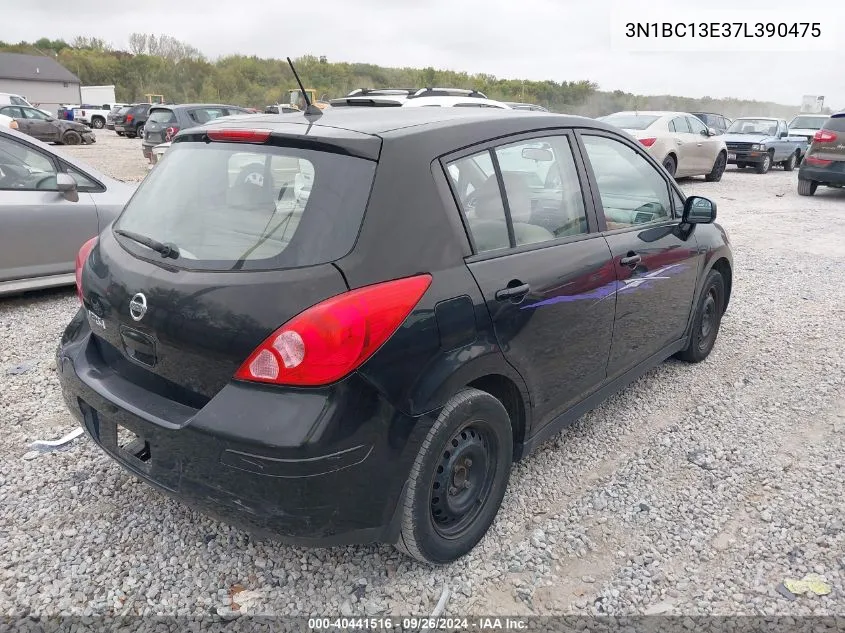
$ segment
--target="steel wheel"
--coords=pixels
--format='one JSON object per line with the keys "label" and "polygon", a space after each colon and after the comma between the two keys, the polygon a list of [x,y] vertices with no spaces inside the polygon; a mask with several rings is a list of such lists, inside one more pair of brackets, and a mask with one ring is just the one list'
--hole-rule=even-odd
{"label": "steel wheel", "polygon": [[493,435],[481,420],[469,424],[453,435],[442,454],[431,489],[431,518],[438,533],[446,538],[453,538],[463,533],[468,525],[472,524],[489,496],[495,476],[497,444]]}

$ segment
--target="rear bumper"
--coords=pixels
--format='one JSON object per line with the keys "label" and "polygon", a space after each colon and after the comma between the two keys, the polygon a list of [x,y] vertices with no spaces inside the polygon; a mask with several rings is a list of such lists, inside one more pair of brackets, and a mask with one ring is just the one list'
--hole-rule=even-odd
{"label": "rear bumper", "polygon": [[[57,353],[57,366],[65,402],[92,440],[129,472],[199,511],[254,533],[298,545],[321,546],[395,541],[398,528],[396,508],[418,447],[434,419],[429,415],[411,419],[394,409],[370,385],[355,375],[333,387],[317,390],[291,390],[231,382],[198,411],[145,390],[114,373],[103,361],[81,310],[68,327]],[[139,436],[133,450],[120,449],[116,440],[118,425]]]}
{"label": "rear bumper", "polygon": [[798,178],[808,180],[823,184],[829,184],[835,186],[845,186],[845,163],[839,164],[833,163],[826,167],[821,167],[809,165],[802,163],[799,169]]}

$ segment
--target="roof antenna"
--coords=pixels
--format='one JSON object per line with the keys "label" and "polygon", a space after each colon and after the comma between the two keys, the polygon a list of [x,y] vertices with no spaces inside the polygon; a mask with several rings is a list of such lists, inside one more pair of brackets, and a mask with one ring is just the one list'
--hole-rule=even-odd
{"label": "roof antenna", "polygon": [[297,83],[301,91],[306,104],[305,114],[307,118],[309,115],[316,116],[322,116],[323,113],[321,109],[312,104],[308,95],[290,58],[291,57],[286,57],[287,61],[293,73]]}

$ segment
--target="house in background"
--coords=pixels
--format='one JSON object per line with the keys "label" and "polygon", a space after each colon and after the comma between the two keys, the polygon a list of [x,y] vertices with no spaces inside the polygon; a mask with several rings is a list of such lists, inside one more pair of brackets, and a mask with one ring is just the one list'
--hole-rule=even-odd
{"label": "house in background", "polygon": [[78,77],[65,68],[54,59],[46,56],[11,53],[0,53],[0,93],[10,93],[20,95],[37,107],[56,115],[61,104],[80,104],[80,81]]}

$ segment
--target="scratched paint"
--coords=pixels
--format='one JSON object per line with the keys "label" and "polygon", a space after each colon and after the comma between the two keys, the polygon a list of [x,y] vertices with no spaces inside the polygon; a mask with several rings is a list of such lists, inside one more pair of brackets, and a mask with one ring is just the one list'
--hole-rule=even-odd
{"label": "scratched paint", "polygon": [[559,303],[579,301],[593,299],[597,302],[618,294],[628,293],[642,288],[647,289],[654,286],[656,281],[668,279],[687,268],[686,264],[671,264],[645,274],[636,276],[623,280],[615,280],[605,285],[586,292],[573,295],[566,295],[554,297],[531,304],[519,307],[521,310],[532,309],[552,305]]}

